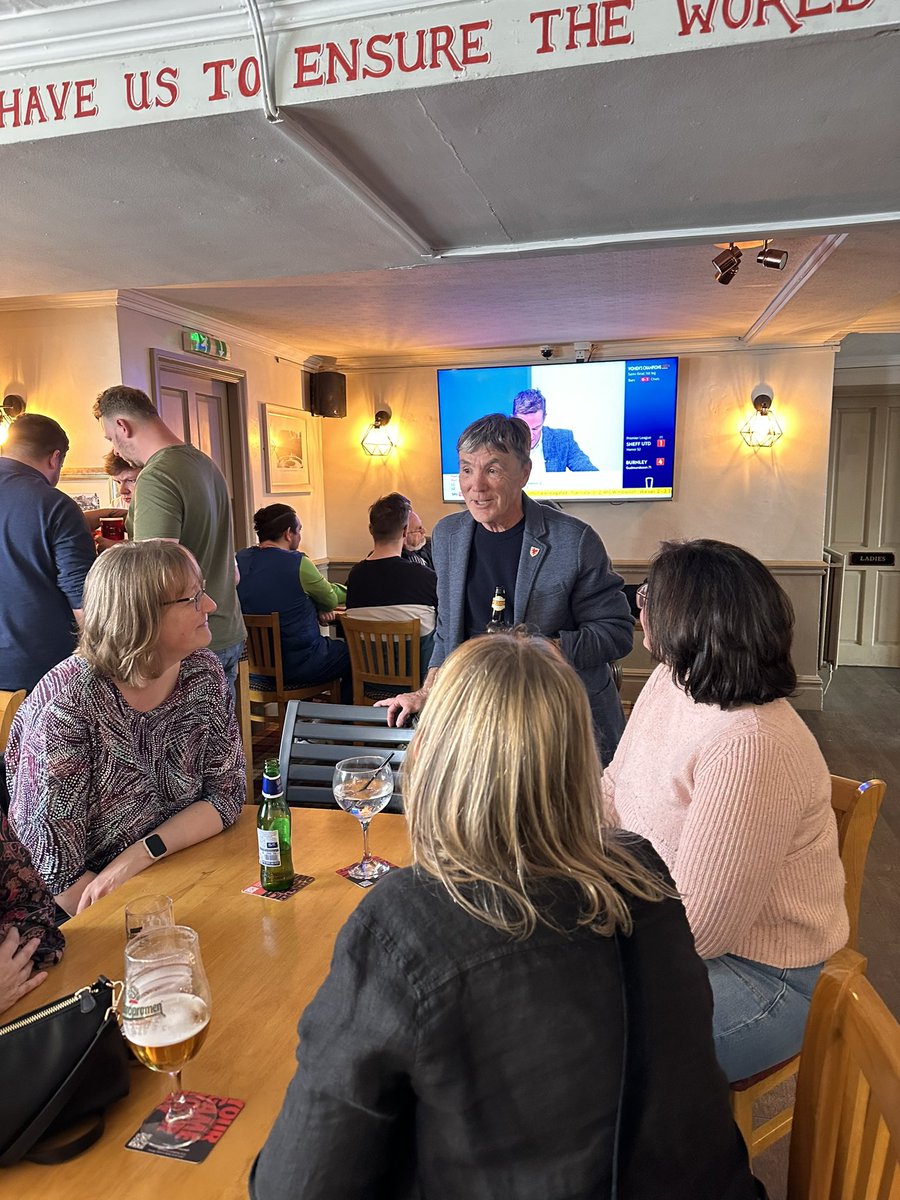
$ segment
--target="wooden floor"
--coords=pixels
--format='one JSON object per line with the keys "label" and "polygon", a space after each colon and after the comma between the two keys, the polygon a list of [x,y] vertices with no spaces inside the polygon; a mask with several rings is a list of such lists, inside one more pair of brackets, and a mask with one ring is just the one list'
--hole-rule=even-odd
{"label": "wooden floor", "polygon": [[[900,1018],[900,955],[896,931],[900,922],[900,669],[844,667],[837,671],[825,694],[824,711],[800,713],[817,740],[831,772],[860,780],[877,777],[887,781],[886,795],[870,846],[863,886],[860,921],[860,950],[868,959],[867,976],[896,1017]],[[784,1139],[756,1160],[753,1168],[769,1190],[771,1200],[784,1200],[789,1139]]]}

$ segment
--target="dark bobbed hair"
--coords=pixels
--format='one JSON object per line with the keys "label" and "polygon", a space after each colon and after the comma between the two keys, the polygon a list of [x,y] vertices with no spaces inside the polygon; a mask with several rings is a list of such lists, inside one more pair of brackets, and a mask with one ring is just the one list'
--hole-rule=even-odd
{"label": "dark bobbed hair", "polygon": [[140,389],[124,385],[114,385],[99,394],[93,408],[93,414],[96,419],[119,417],[125,417],[134,421],[159,420],[159,415],[150,397]]}
{"label": "dark bobbed hair", "polygon": [[540,412],[546,415],[546,399],[540,390],[532,388],[521,391],[513,398],[513,415],[530,414]]}
{"label": "dark bobbed hair", "polygon": [[770,572],[757,558],[735,545],[707,539],[680,542],[664,542],[650,566],[645,609],[649,640],[654,657],[671,669],[673,679],[696,703],[714,704],[726,711],[747,703],[764,704],[793,693],[798,679],[790,657],[794,620],[792,604]]}
{"label": "dark bobbed hair", "polygon": [[64,458],[69,448],[69,439],[62,427],[52,418],[39,414],[24,413],[15,419],[9,427],[5,450],[13,456],[21,455],[34,460],[43,460],[58,450]]}
{"label": "dark bobbed hair", "polygon": [[277,503],[262,508],[254,513],[254,529],[260,542],[272,540],[277,540],[289,529],[293,530],[298,523],[297,513],[292,507],[281,503]]}
{"label": "dark bobbed hair", "polygon": [[498,452],[511,454],[525,467],[530,461],[531,431],[526,423],[517,417],[510,417],[500,413],[494,413],[478,419],[465,428],[457,441],[457,450],[459,454],[472,453],[486,448]]}
{"label": "dark bobbed hair", "polygon": [[390,541],[400,536],[408,523],[412,504],[406,496],[395,492],[379,498],[369,507],[369,531],[376,542]]}

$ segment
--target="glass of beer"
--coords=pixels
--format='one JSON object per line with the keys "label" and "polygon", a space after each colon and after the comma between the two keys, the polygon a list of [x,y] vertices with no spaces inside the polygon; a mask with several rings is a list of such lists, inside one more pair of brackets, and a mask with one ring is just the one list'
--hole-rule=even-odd
{"label": "glass of beer", "polygon": [[100,532],[102,537],[110,541],[124,541],[125,537],[125,518],[121,516],[109,516],[100,518]]}
{"label": "glass of beer", "polygon": [[182,1145],[190,1143],[178,1131],[179,1125],[194,1116],[194,1108],[182,1091],[181,1074],[183,1068],[199,1050],[205,1040],[211,1013],[210,990],[201,957],[197,932],[187,926],[165,926],[145,931],[128,941],[125,954],[125,982],[122,1018],[123,1034],[140,1062],[151,1069],[171,1076],[173,1089],[167,1100],[166,1112],[156,1131],[167,1140],[174,1138]]}
{"label": "glass of beer", "polygon": [[348,870],[348,877],[364,884],[373,882],[390,869],[383,863],[375,860],[370,854],[368,844],[368,827],[371,819],[387,805],[393,793],[393,775],[389,756],[385,760],[371,755],[343,760],[337,763],[333,777],[333,793],[339,806],[356,817],[361,824],[363,836],[363,858]]}

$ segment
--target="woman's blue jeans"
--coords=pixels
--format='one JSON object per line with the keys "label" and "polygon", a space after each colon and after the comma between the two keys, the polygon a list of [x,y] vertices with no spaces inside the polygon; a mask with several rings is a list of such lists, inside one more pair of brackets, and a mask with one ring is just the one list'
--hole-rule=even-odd
{"label": "woman's blue jeans", "polygon": [[744,1079],[791,1057],[800,1050],[812,993],[823,964],[800,968],[779,968],[732,955],[724,955],[706,961],[714,1002],[713,1029],[717,1058],[730,1083]]}

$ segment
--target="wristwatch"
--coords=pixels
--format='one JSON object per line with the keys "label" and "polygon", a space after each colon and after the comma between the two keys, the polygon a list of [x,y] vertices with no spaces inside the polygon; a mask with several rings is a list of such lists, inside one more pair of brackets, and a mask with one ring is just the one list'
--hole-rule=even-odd
{"label": "wristwatch", "polygon": [[157,833],[153,833],[142,839],[143,844],[149,856],[155,860],[164,856],[167,852],[167,846],[161,837]]}

